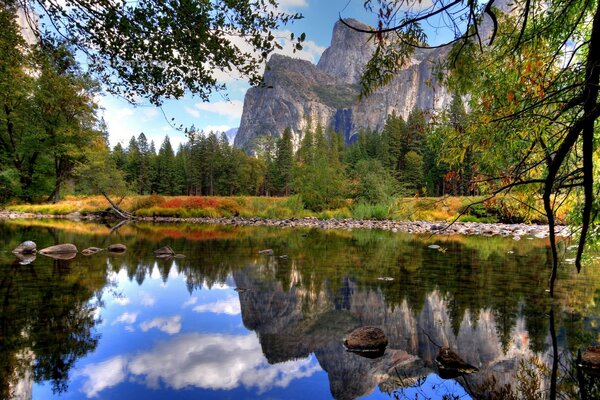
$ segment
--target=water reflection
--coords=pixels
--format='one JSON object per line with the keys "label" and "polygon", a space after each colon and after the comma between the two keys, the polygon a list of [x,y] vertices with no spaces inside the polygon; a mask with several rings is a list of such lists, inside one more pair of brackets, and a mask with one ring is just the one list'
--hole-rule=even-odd
{"label": "water reflection", "polygon": [[[57,228],[44,221],[30,221],[39,227],[24,227],[18,222],[0,225],[2,249],[11,249],[26,238],[36,241],[39,247],[71,241],[81,247],[125,243],[129,251],[119,255],[103,253],[66,261],[39,257],[28,265],[20,265],[9,252],[0,253],[0,295],[4,299],[0,312],[1,396],[24,398],[127,398],[133,393],[142,398],[169,398],[173,391],[185,390],[183,397],[304,397],[350,399],[358,397],[438,398],[444,395],[478,398],[509,398],[513,394],[549,395],[554,391],[567,398],[599,394],[594,382],[576,369],[577,350],[597,343],[599,331],[600,280],[595,265],[584,269],[584,276],[571,276],[569,268],[561,272],[558,303],[552,305],[545,293],[549,256],[545,242],[537,240],[517,242],[498,238],[424,238],[380,232],[324,232],[235,227],[137,225],[111,231],[98,225],[61,223]],[[390,343],[382,358],[368,359],[345,351],[341,342],[346,333],[363,324],[382,327]],[[439,378],[434,361],[440,346],[448,346],[481,371],[449,381]],[[151,252],[164,244],[187,256],[183,260],[157,260]],[[257,254],[263,248],[274,248],[275,256]],[[444,254],[427,247],[433,243],[443,245]]]}

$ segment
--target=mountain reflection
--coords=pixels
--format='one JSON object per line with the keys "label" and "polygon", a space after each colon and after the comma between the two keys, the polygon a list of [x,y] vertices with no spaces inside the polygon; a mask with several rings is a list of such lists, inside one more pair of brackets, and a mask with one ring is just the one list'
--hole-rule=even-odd
{"label": "mountain reflection", "polygon": [[[25,228],[16,223],[0,225],[5,248],[11,249],[24,239],[33,239],[39,247],[65,242],[77,243],[79,247],[124,243],[129,250],[118,257],[105,253],[66,261],[38,258],[30,265],[19,265],[9,253],[0,253],[0,293],[4,300],[0,313],[1,398],[31,398],[32,382],[50,382],[54,395],[68,398],[114,396],[123,385],[165,390],[194,389],[216,391],[208,397],[219,397],[219,391],[245,390],[245,397],[260,396],[296,385],[303,387],[320,374],[327,375],[329,391],[314,396],[351,399],[377,392],[399,397],[434,397],[446,393],[477,398],[502,398],[502,393],[525,391],[524,376],[537,393],[547,394],[551,387],[550,371],[554,350],[560,355],[559,388],[565,397],[577,397],[578,390],[574,360],[578,350],[597,343],[600,323],[600,277],[592,264],[579,277],[562,270],[557,304],[551,304],[545,292],[549,257],[545,242],[536,240],[515,242],[510,239],[450,237],[431,238],[369,231],[316,231],[242,227],[129,225],[112,235],[95,224],[60,225]],[[390,342],[382,358],[370,359],[345,351],[341,341],[350,330],[363,325],[381,326]],[[481,371],[449,381],[427,382],[438,372],[434,361],[440,346],[448,346]],[[156,260],[151,251],[166,244],[187,257],[180,260]],[[427,247],[438,242],[446,248],[444,254]],[[273,248],[275,257],[257,254],[263,248]]]}

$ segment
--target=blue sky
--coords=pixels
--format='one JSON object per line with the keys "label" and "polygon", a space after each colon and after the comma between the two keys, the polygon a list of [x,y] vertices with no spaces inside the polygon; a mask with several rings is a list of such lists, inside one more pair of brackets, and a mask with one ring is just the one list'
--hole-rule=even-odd
{"label": "blue sky", "polygon": [[[132,135],[138,136],[142,131],[159,148],[166,134],[170,137],[171,142],[176,148],[185,138],[184,134],[172,127],[182,125],[186,127],[193,125],[198,129],[223,131],[238,126],[242,112],[244,95],[249,87],[247,82],[226,77],[227,97],[220,94],[214,95],[208,103],[202,101],[198,98],[187,96],[183,99],[175,101],[166,101],[162,108],[156,108],[143,101],[139,106],[133,106],[122,99],[105,94],[100,100],[100,104],[104,109],[102,113],[108,125],[111,147],[119,143],[126,147]],[[344,17],[353,17],[366,22],[373,22],[375,17],[365,12],[362,0],[279,0],[280,8],[303,14],[303,19],[281,29],[281,37],[289,37],[289,32],[300,33],[305,32],[307,36],[303,51],[293,54],[288,46],[281,52],[295,57],[307,59],[315,63],[319,60],[322,51],[329,46],[333,26],[340,14]]]}

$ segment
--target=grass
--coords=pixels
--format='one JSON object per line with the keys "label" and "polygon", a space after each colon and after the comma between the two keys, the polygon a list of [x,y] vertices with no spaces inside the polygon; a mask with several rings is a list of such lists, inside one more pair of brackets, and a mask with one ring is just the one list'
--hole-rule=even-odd
{"label": "grass", "polygon": [[[471,204],[484,199],[480,197],[429,197],[397,198],[390,204],[375,204],[344,202],[344,207],[316,212],[305,209],[302,200],[299,196],[279,197],[253,197],[247,196],[228,197],[206,196],[171,196],[147,195],[145,196],[128,196],[120,202],[120,207],[140,217],[172,217],[187,218],[210,217],[233,217],[279,219],[314,217],[321,219],[346,219],[350,218],[362,220],[370,219],[379,220],[388,219],[406,221],[452,221],[460,216],[459,220],[465,222],[497,222],[501,221],[520,222],[544,222],[518,201],[494,200],[475,205],[462,215],[463,211]],[[65,215],[76,212],[87,213],[105,210],[108,206],[107,200],[100,196],[81,197],[75,196],[68,196],[56,204],[22,204],[6,206],[7,211],[53,215]]]}

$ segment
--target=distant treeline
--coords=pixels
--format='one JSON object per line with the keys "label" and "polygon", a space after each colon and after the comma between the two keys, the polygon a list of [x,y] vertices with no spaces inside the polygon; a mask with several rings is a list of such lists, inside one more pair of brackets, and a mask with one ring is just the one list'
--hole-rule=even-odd
{"label": "distant treeline", "polygon": [[[157,152],[153,142],[149,143],[144,133],[132,138],[126,148],[117,143],[110,155],[131,189],[138,194],[187,195],[230,195],[277,196],[300,194],[305,205],[312,209],[334,208],[341,199],[351,198],[372,204],[387,203],[393,196],[438,195],[477,195],[473,181],[476,171],[471,155],[467,152],[458,168],[452,169],[449,164],[442,161],[439,136],[444,134],[444,130],[427,123],[425,113],[414,109],[406,120],[394,114],[389,116],[381,132],[360,131],[354,144],[345,147],[342,135],[319,126],[309,127],[300,135],[301,139],[295,152],[291,131],[287,128],[279,138],[268,136],[258,137],[252,144],[253,156],[231,146],[224,134],[198,132],[193,127],[186,131],[187,141],[174,150],[167,135]],[[465,114],[460,97],[455,97],[447,117],[450,122],[444,126],[460,129],[460,118]]]}

